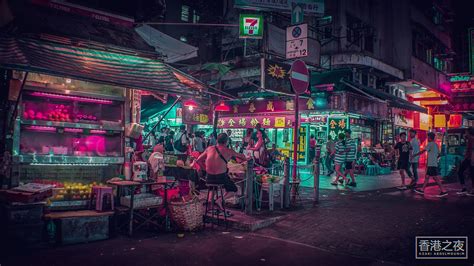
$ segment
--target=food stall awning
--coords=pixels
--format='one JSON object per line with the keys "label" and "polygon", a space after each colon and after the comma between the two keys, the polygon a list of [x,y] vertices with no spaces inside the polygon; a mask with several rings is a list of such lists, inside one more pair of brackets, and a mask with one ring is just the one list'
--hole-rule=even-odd
{"label": "food stall awning", "polygon": [[346,79],[341,79],[341,82],[350,88],[367,95],[371,95],[376,97],[382,100],[387,101],[390,107],[394,107],[411,111],[416,111],[424,113],[428,113],[426,109],[420,106],[400,98],[394,95],[359,84],[358,84]]}
{"label": "food stall awning", "polygon": [[193,94],[193,91],[187,87],[197,86],[197,82],[181,72],[174,70],[161,61],[154,59],[105,51],[47,42],[30,39],[20,39],[9,37],[0,37],[0,67],[61,76],[101,83],[133,88],[170,93]]}
{"label": "food stall awning", "polygon": [[192,58],[197,57],[198,48],[185,43],[178,40],[170,36],[165,34],[154,28],[148,25],[142,25],[142,26],[135,28],[135,30],[147,44],[154,47],[156,51],[164,56],[164,61],[168,63],[172,63],[181,61]]}

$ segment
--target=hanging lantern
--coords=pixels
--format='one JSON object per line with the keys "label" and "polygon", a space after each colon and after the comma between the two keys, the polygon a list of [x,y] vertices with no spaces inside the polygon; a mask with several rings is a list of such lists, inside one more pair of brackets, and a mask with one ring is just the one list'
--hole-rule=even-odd
{"label": "hanging lantern", "polygon": [[215,107],[215,111],[229,112],[230,111],[230,107],[229,106],[225,104],[226,103],[222,101]]}
{"label": "hanging lantern", "polygon": [[198,107],[197,103],[194,100],[190,99],[188,100],[186,100],[183,104],[186,108],[187,106],[189,110],[193,110],[193,109]]}

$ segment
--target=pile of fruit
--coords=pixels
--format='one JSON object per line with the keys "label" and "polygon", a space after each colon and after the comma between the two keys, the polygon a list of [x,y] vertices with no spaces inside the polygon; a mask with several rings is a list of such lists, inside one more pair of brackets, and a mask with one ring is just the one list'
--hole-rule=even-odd
{"label": "pile of fruit", "polygon": [[23,112],[23,119],[28,120],[44,120],[53,121],[68,122],[89,121],[97,121],[97,117],[93,115],[79,114],[75,115],[71,113],[71,107],[66,105],[60,105],[50,105],[50,110],[46,112],[35,111],[31,109],[28,109]]}
{"label": "pile of fruit", "polygon": [[97,185],[95,182],[90,184],[76,183],[69,183],[65,182],[63,186],[64,187],[59,187],[54,190],[53,196],[51,199],[52,201],[73,200],[86,200],[90,199],[91,190],[93,186]]}
{"label": "pile of fruit", "polygon": [[256,178],[258,182],[265,183],[276,183],[280,182],[281,178],[281,177],[273,175],[267,174],[263,174],[265,175],[256,175],[258,176]]}
{"label": "pile of fruit", "polygon": [[38,120],[60,121],[67,122],[72,121],[73,119],[72,115],[70,113],[70,107],[63,105],[55,105],[52,107],[50,111],[43,113],[39,111],[35,111],[31,109],[27,110],[23,113],[23,119]]}

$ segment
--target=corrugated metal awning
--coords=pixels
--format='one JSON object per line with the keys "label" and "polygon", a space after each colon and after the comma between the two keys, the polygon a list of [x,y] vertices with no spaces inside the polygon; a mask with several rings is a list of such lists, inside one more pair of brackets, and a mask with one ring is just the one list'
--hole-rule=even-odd
{"label": "corrugated metal awning", "polygon": [[61,76],[131,88],[172,93],[191,94],[196,92],[188,90],[186,84],[181,83],[171,68],[161,61],[154,59],[78,47],[27,39],[18,39],[3,36],[0,40],[0,67]]}
{"label": "corrugated metal awning", "polygon": [[346,79],[341,79],[342,83],[352,88],[357,88],[357,90],[361,90],[362,93],[369,96],[373,96],[378,98],[387,102],[390,107],[394,107],[411,111],[416,111],[424,113],[428,113],[427,112],[426,108],[412,103],[406,100],[399,98],[396,96],[388,93],[355,83]]}

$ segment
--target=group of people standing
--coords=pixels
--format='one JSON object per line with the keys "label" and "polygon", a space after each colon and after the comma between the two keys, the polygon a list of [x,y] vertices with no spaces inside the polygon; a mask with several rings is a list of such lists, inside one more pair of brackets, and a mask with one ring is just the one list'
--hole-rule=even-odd
{"label": "group of people standing", "polygon": [[[327,154],[326,155],[326,165],[329,170],[329,175],[331,175],[335,172],[336,174],[335,179],[330,183],[333,185],[343,185],[355,187],[357,186],[356,180],[354,172],[356,159],[357,159],[357,141],[351,138],[351,133],[352,133],[350,129],[346,129],[344,133],[339,133],[337,142],[333,142],[332,138],[329,135],[326,145]],[[332,162],[334,162],[334,172],[332,169]],[[350,179],[346,177],[349,175]]]}
{"label": "group of people standing", "polygon": [[[415,192],[423,195],[426,187],[428,184],[430,179],[434,179],[440,189],[439,197],[444,197],[448,195],[442,183],[439,171],[439,163],[440,151],[438,146],[435,141],[435,133],[432,132],[428,133],[428,142],[426,146],[423,150],[420,150],[420,143],[416,135],[416,130],[410,130],[410,141],[407,141],[405,132],[400,134],[400,141],[396,144],[395,148],[398,159],[398,168],[402,180],[402,184],[398,189],[411,189]],[[474,196],[474,128],[470,128],[466,130],[465,138],[466,146],[464,157],[460,165],[458,172],[459,181],[462,187],[460,191],[456,193],[459,195],[463,195]],[[419,161],[419,156],[426,152],[427,154],[426,167],[426,176],[423,184],[421,188],[417,188]],[[464,179],[465,173],[469,167],[470,176],[472,181],[473,189],[468,192]],[[407,187],[405,184],[405,175],[412,179],[411,183]]]}
{"label": "group of people standing", "polygon": [[[432,132],[428,133],[428,142],[422,151],[420,148],[420,142],[417,136],[417,131],[413,129],[409,131],[410,140],[407,140],[407,133],[403,132],[399,134],[399,140],[394,146],[396,163],[401,179],[401,185],[397,188],[401,190],[411,189],[418,194],[424,194],[425,189],[431,179],[433,179],[439,187],[440,191],[437,197],[444,197],[448,195],[442,183],[441,177],[439,173],[439,163],[440,151],[438,146],[435,141],[436,134]],[[351,131],[346,129],[345,133],[338,134],[338,139],[335,143],[330,136],[326,144],[326,166],[329,171],[329,177],[335,172],[335,177],[331,184],[336,186],[339,185],[356,186],[356,181],[354,175],[354,169],[356,158],[357,144],[355,140],[351,138]],[[459,168],[458,175],[459,181],[462,187],[457,194],[462,195],[474,196],[474,128],[469,128],[465,133],[466,147],[464,158]],[[426,176],[423,183],[420,187],[417,187],[419,177],[418,173],[420,156],[424,153],[427,153],[426,167]],[[465,173],[468,169],[473,183],[472,191],[468,191],[464,179]],[[407,177],[412,181],[408,184],[405,182]],[[332,169],[332,162],[336,166]],[[349,173],[350,180],[346,177]]]}

